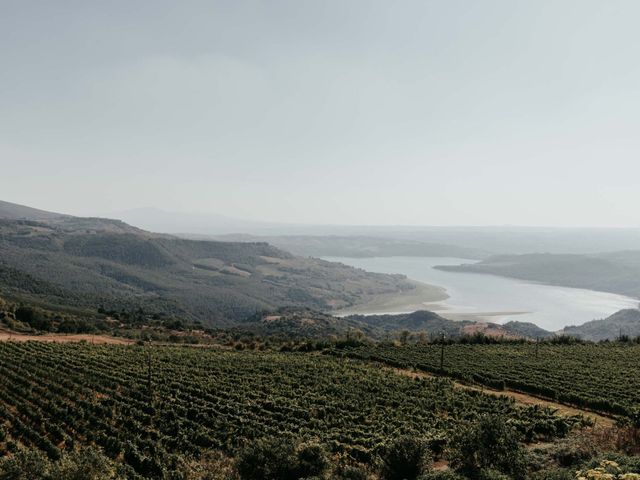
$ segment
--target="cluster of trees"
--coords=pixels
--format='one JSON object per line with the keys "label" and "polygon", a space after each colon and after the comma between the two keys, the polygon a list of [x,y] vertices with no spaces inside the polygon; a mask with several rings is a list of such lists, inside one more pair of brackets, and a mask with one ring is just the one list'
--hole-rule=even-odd
{"label": "cluster of trees", "polygon": [[82,333],[90,333],[102,331],[106,331],[111,327],[105,322],[98,319],[81,318],[76,316],[72,316],[50,311],[27,305],[17,305],[19,306],[7,309],[0,314],[0,320],[2,320],[11,328],[18,330],[24,330],[25,326],[29,329],[41,332]]}
{"label": "cluster of trees", "polygon": [[108,334],[136,339],[181,343],[199,343],[207,337],[211,339],[214,332],[209,329],[204,329],[200,321],[188,322],[174,316],[162,313],[149,313],[142,308],[113,310],[100,306],[96,312],[83,314],[74,311],[60,310],[52,310],[26,303],[7,302],[0,297],[0,323],[11,330],[22,333],[40,333],[85,334],[89,333]]}
{"label": "cluster of trees", "polygon": [[97,310],[98,314],[114,319],[127,326],[160,326],[172,330],[182,331],[188,328],[204,328],[200,321],[187,322],[180,318],[161,312],[155,311],[153,312],[145,311],[143,307],[139,307],[135,309],[123,309],[118,310],[99,306]]}

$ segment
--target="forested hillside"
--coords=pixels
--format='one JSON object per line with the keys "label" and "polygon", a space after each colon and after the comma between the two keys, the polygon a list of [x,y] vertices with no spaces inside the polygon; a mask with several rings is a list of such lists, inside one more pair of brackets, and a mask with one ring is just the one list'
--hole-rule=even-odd
{"label": "forested hillside", "polygon": [[556,285],[589,289],[616,293],[640,298],[640,250],[633,250],[599,254],[595,255],[557,254],[496,255],[478,263],[455,266],[451,265],[435,267],[442,270],[464,272],[487,273]]}
{"label": "forested hillside", "polygon": [[246,243],[187,240],[143,231],[116,220],[65,216],[2,203],[0,209],[0,294],[12,299],[24,299],[36,304],[96,309],[97,305],[109,310],[143,308],[147,311],[178,315],[191,320],[200,320],[209,325],[229,325],[260,310],[292,305],[324,310],[349,306],[363,302],[374,295],[412,290],[415,285],[400,275],[375,274],[343,265],[315,259],[297,257],[263,242]]}
{"label": "forested hillside", "polygon": [[579,326],[572,326],[566,327],[563,331],[564,335],[569,335],[592,341],[599,341],[607,339],[620,338],[632,338],[640,336],[640,309],[624,309],[604,319],[591,321]]}

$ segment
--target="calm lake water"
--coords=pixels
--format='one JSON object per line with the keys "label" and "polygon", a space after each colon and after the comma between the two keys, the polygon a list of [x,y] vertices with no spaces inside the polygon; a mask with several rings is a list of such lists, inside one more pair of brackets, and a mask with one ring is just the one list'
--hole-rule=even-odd
{"label": "calm lake water", "polygon": [[475,261],[455,258],[412,257],[357,258],[330,257],[325,259],[335,261],[374,272],[403,274],[412,279],[446,288],[449,298],[430,309],[445,315],[449,313],[525,312],[520,314],[506,314],[495,317],[492,321],[503,323],[510,320],[515,320],[532,322],[545,329],[555,331],[569,325],[578,325],[591,320],[604,318],[623,308],[637,308],[639,300],[620,295],[581,289],[543,285],[492,275],[441,271],[433,268],[436,265],[458,265]]}

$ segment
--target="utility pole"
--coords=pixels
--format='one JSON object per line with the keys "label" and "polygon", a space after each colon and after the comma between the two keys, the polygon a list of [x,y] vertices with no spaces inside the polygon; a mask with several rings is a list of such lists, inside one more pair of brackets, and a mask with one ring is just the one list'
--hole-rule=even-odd
{"label": "utility pole", "polygon": [[444,372],[443,366],[444,362],[444,342],[445,336],[444,331],[441,335],[441,346],[440,365],[440,371],[443,372]]}
{"label": "utility pole", "polygon": [[538,337],[536,337],[536,342],[535,355],[536,359],[538,359],[539,349],[539,344],[540,338]]}

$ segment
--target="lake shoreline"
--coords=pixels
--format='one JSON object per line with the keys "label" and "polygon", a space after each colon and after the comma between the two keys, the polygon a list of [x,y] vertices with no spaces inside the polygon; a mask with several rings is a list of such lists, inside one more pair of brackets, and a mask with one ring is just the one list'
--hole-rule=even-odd
{"label": "lake shoreline", "polygon": [[637,300],[619,295],[577,288],[547,285],[490,274],[448,272],[434,267],[441,265],[459,265],[473,260],[454,258],[430,257],[384,257],[362,258],[328,257],[327,261],[336,261],[372,272],[404,275],[419,286],[413,291],[382,295],[350,307],[330,312],[336,316],[390,314],[405,314],[420,310],[432,311],[450,320],[488,322],[501,324],[510,321],[530,322],[549,331],[558,331],[565,327],[579,325],[592,320],[601,319],[626,308],[637,308]]}
{"label": "lake shoreline", "polygon": [[413,284],[415,288],[411,290],[378,295],[362,303],[330,312],[336,316],[384,314],[401,313],[408,313],[419,310],[428,310],[427,306],[436,302],[447,300],[449,297],[444,287],[437,286],[410,279],[407,280]]}

